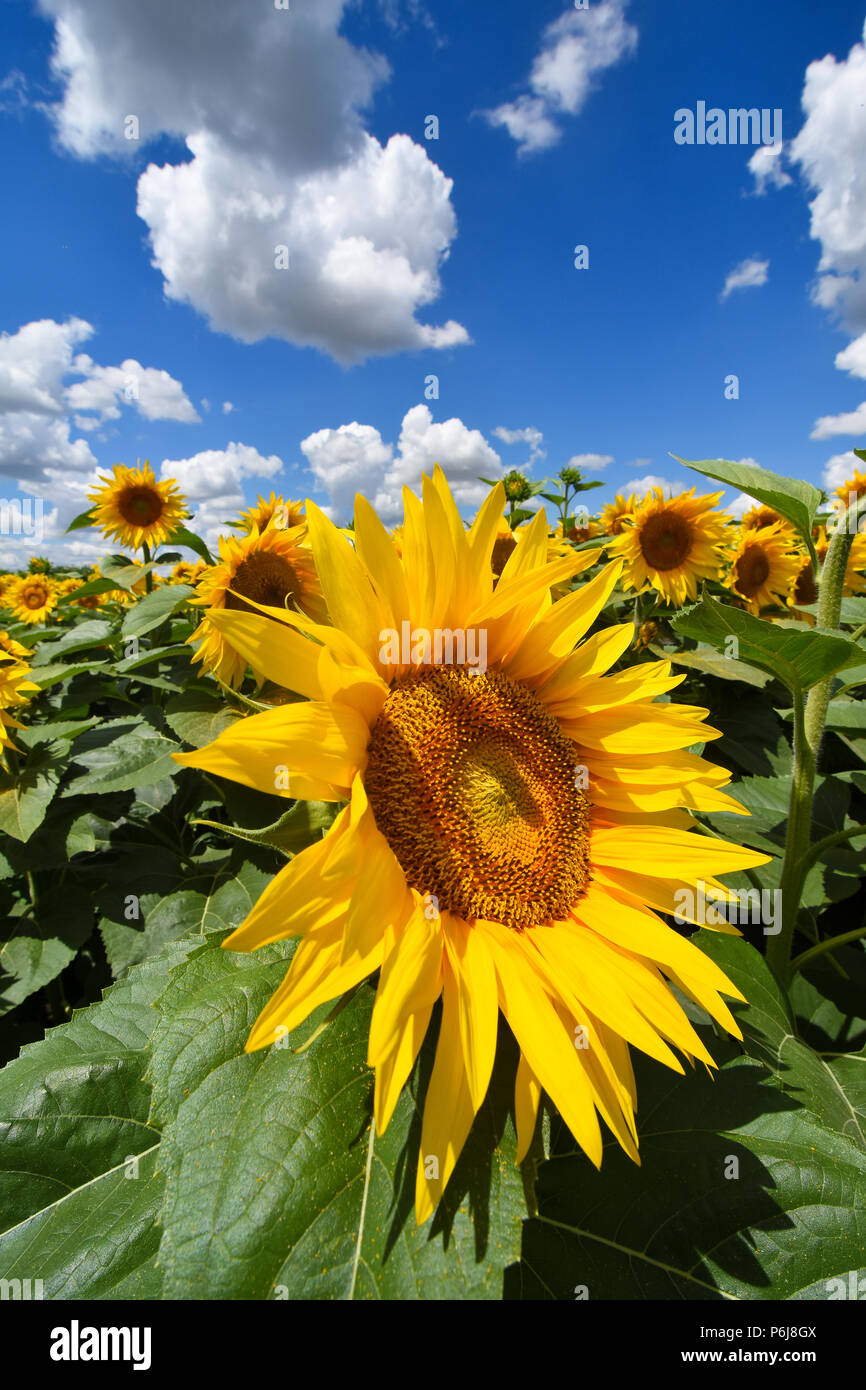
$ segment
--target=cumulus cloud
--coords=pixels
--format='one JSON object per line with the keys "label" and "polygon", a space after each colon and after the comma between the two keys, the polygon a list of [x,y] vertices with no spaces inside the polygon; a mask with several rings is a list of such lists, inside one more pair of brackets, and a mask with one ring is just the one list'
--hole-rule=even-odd
{"label": "cumulus cloud", "polygon": [[567,466],[585,471],[601,471],[614,461],[614,456],[592,453],[586,453],[573,455],[568,461]]}
{"label": "cumulus cloud", "polygon": [[764,195],[769,186],[778,189],[793,183],[793,178],[783,169],[783,160],[785,148],[783,144],[759,146],[748,161],[748,167],[755,180],[755,193],[759,196]]}
{"label": "cumulus cloud", "polygon": [[201,451],[185,459],[164,459],[159,470],[162,479],[173,478],[178,482],[181,491],[192,505],[192,528],[203,536],[211,549],[215,549],[218,536],[226,533],[226,524],[244,505],[243,479],[252,478],[272,478],[283,470],[283,461],[276,455],[264,456],[254,447],[231,441],[223,450],[212,449]]}
{"label": "cumulus cloud", "polygon": [[635,52],[638,35],[636,28],[624,19],[624,0],[594,0],[587,9],[570,9],[546,27],[527,82],[532,91],[482,113],[491,125],[505,128],[517,143],[519,155],[528,155],[550,147],[561,139],[560,116],[579,114],[597,84],[599,74]]}
{"label": "cumulus cloud", "polygon": [[643,476],[630,479],[621,486],[617,488],[617,492],[626,496],[633,494],[639,497],[645,496],[654,488],[661,488],[665,497],[670,497],[684,490],[682,482],[669,480],[659,475],[648,474]]}
{"label": "cumulus cloud", "polygon": [[760,286],[766,283],[768,278],[769,261],[762,261],[756,258],[748,258],[739,263],[728,275],[719,297],[722,302],[735,290]]}
{"label": "cumulus cloud", "polygon": [[165,419],[189,423],[199,422],[200,418],[179,382],[163,369],[145,368],[134,359],[127,359],[117,367],[97,366],[87,354],[78,354],[72,365],[72,371],[84,374],[85,379],[68,387],[65,393],[66,402],[73,410],[98,412],[85,422],[80,415],[75,416],[80,428],[93,428],[109,419],[118,419],[121,414],[121,404],[134,404],[141,415],[150,420]]}
{"label": "cumulus cloud", "polygon": [[866,42],[854,44],[846,59],[838,61],[830,54],[808,66],[801,100],[806,120],[790,147],[790,157],[815,195],[810,203],[811,236],[820,243],[819,273],[812,299],[838,317],[844,330],[860,342],[852,343],[838,355],[835,364],[857,376],[866,376],[866,348],[861,340],[866,330],[866,166],[862,155],[866,145]]}
{"label": "cumulus cloud", "polygon": [[[451,200],[452,182],[408,135],[393,135],[384,145],[365,130],[362,117],[390,70],[382,57],[355,47],[338,32],[348,0],[295,0],[289,11],[239,0],[220,0],[218,22],[211,0],[148,0],[147,6],[108,0],[39,0],[41,10],[56,21],[53,69],[64,90],[54,114],[61,144],[85,159],[104,153],[125,156],[163,134],[185,141],[190,157],[183,163],[148,166],[138,180],[137,210],[149,229],[153,258],[169,297],[192,305],[214,328],[249,343],[271,336],[325,351],[344,364],[405,349],[446,348],[470,341],[465,328],[454,320],[431,326],[417,317],[441,292],[439,273],[458,228]],[[132,112],[139,123],[139,141],[124,139],[124,120]]]}
{"label": "cumulus cloud", "polygon": [[853,411],[839,414],[820,417],[815,423],[810,438],[818,440],[826,439],[838,435],[860,435],[866,433],[866,400]]}
{"label": "cumulus cloud", "polygon": [[547,455],[547,451],[542,448],[543,438],[543,431],[531,426],[517,429],[511,429],[501,426],[496,426],[492,433],[505,444],[512,444],[522,442],[530,445],[530,453],[525,466],[530,468],[536,460],[543,460]]}
{"label": "cumulus cloud", "polygon": [[405,484],[417,491],[420,487],[422,473],[431,473],[435,462],[443,469],[460,508],[475,509],[488,491],[478,480],[480,476],[499,478],[505,473],[499,456],[478,429],[470,429],[458,417],[435,423],[428,405],[418,404],[405,414],[396,446],[383,440],[377,428],[355,422],[335,429],[321,429],[304,439],[300,446],[319,485],[327,492],[333,516],[342,521],[351,515],[355,492],[362,492],[386,521],[392,523],[402,518],[402,489]]}
{"label": "cumulus cloud", "polygon": [[822,478],[824,489],[829,493],[833,493],[846,482],[854,476],[855,471],[863,469],[862,461],[851,451],[832,456],[824,466]]}

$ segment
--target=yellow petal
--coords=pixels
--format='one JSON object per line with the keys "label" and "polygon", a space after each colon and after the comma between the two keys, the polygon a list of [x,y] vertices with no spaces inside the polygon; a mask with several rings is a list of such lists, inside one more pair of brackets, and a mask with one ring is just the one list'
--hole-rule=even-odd
{"label": "yellow petal", "polygon": [[474,1109],[478,1110],[485,1097],[493,1067],[497,1042],[498,1007],[496,974],[486,941],[472,926],[454,915],[446,913],[442,916],[446,948],[457,987],[459,1027],[469,1089]]}
{"label": "yellow petal", "polygon": [[322,694],[316,671],[321,647],[285,625],[275,626],[274,621],[260,614],[224,609],[211,609],[208,614],[208,619],[260,676],[310,699],[322,699]]}
{"label": "yellow petal", "polygon": [[433,1069],[425,1097],[416,1186],[416,1217],[419,1224],[427,1220],[440,1200],[471,1128],[475,1112],[466,1073],[460,1031],[457,986],[446,957],[443,963],[443,999],[442,1018]]}

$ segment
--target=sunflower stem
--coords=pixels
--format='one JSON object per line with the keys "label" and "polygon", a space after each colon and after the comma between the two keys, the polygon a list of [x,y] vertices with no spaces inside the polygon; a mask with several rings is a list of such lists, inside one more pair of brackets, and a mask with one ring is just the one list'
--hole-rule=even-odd
{"label": "sunflower stem", "polygon": [[866,935],[866,924],[847,933],[822,941],[796,957],[791,963],[791,969],[792,975],[802,969],[804,965],[821,955],[833,951],[843,945],[851,943]]}
{"label": "sunflower stem", "polygon": [[[153,591],[153,572],[149,569],[145,577],[146,593],[149,594]],[[149,547],[146,542],[142,542],[142,549],[145,565],[149,564],[151,559]]]}
{"label": "sunflower stem", "polygon": [[[819,752],[834,678],[831,674],[815,684],[805,699],[802,690],[794,691],[794,764],[785,852],[779,886],[782,894],[782,921],[780,934],[768,938],[767,962],[787,987],[792,975],[791,951],[804,883],[814,860],[810,855],[813,790]],[[819,585],[817,628],[827,631],[838,630],[848,561],[856,530],[859,507],[858,498],[840,518],[829,544]]]}

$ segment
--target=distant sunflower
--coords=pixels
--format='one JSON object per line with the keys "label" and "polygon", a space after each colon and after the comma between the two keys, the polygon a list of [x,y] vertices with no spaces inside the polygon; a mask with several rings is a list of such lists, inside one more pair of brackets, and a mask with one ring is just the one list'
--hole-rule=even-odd
{"label": "distant sunflower", "polygon": [[661,488],[652,488],[644,500],[624,522],[622,532],[609,545],[611,557],[621,557],[625,564],[623,584],[625,589],[643,590],[649,583],[669,605],[681,606],[689,599],[696,600],[698,581],[720,577],[728,522],[727,515],[713,511],[723,493],[694,496],[695,488],[671,498],[665,498]]}
{"label": "distant sunflower", "polygon": [[584,521],[572,519],[572,525],[566,526],[561,522],[554,528],[552,534],[555,539],[574,544],[581,544],[590,539],[595,538],[603,534],[603,529],[595,519],[588,518]]}
{"label": "distant sunflower", "polygon": [[193,657],[225,684],[236,688],[242,683],[248,664],[247,657],[236,650],[213,620],[214,613],[224,609],[254,612],[254,603],[280,610],[295,608],[318,622],[327,622],[327,612],[311,551],[305,543],[306,527],[302,525],[287,531],[271,527],[260,533],[255,528],[244,538],[219,538],[220,563],[206,569],[198,584],[193,604],[208,609],[201,622],[188,641],[200,644]]}
{"label": "distant sunflower", "polygon": [[799,570],[792,576],[787,596],[787,604],[796,616],[814,626],[816,621],[813,615],[799,610],[815,604],[818,600],[818,588],[811,557],[802,554],[799,558]]}
{"label": "distant sunflower", "polygon": [[6,598],[7,603],[13,615],[21,621],[32,624],[44,622],[57,605],[58,599],[58,592],[56,583],[48,577],[38,574],[32,574],[17,579],[9,588]]}
{"label": "distant sunflower", "polygon": [[[581,566],[578,553],[549,564],[547,524],[542,513],[533,524],[518,573],[494,586],[492,555],[505,496],[495,487],[466,532],[444,476],[439,469],[423,483],[423,502],[408,493],[403,562],[366,499],[356,498],[354,549],[312,503],[307,504],[311,542],[333,626],[323,626],[281,608],[213,614],[213,621],[255,670],[306,698],[238,721],[205,749],[174,756],[182,764],[273,793],[275,763],[288,768],[284,796],[345,802],[328,833],[282,867],[225,946],[245,951],[291,937],[303,937],[285,979],[252,1028],[246,1050],[268,1047],[316,1010],[379,971],[367,1059],[375,1069],[374,1126],[384,1132],[424,1039],[436,1001],[443,1000],[438,1042],[423,1107],[415,1215],[424,1222],[439,1201],[489,1086],[501,1010],[522,1051],[514,1085],[519,1157],[530,1147],[543,1087],[594,1164],[602,1162],[601,1117],[627,1153],[637,1160],[636,1099],[628,1043],[682,1072],[672,1048],[714,1065],[668,981],[737,1035],[737,1024],[719,995],[741,996],[717,965],[659,918],[721,875],[767,862],[766,855],[695,833],[688,812],[742,809],[719,789],[730,775],[685,750],[719,734],[704,724],[705,710],[657,698],[681,683],[668,662],[648,663],[605,676],[632,640],[632,623],[602,630],[581,643],[614,589],[617,563],[557,603],[550,587]],[[487,666],[413,664],[398,643],[404,624],[412,631],[460,631],[466,651],[486,633]],[[396,646],[382,645],[382,631],[395,633]]]}
{"label": "distant sunflower", "polygon": [[254,506],[240,513],[239,519],[245,531],[250,532],[255,528],[261,533],[272,524],[283,530],[291,529],[303,522],[304,506],[303,501],[293,501],[271,491],[268,500],[259,495]]}
{"label": "distant sunflower", "polygon": [[107,536],[134,550],[147,546],[151,551],[165,542],[186,517],[185,500],[179,492],[177,483],[174,479],[157,480],[147,460],[143,467],[130,468],[119,464],[114,466],[112,475],[101,475],[102,486],[89,493],[95,525]]}
{"label": "distant sunflower", "polygon": [[617,493],[613,502],[603,506],[600,516],[600,524],[602,533],[608,535],[619,535],[624,531],[623,519],[632,515],[636,509],[637,501],[633,493],[627,498]]}
{"label": "distant sunflower", "polygon": [[7,730],[14,728],[21,729],[23,725],[8,710],[27,703],[41,688],[30,680],[30,666],[25,662],[4,651],[0,655],[0,764],[6,764],[5,750],[16,747]]}
{"label": "distant sunflower", "polygon": [[855,469],[852,478],[843,483],[836,491],[835,495],[846,509],[851,505],[852,496],[860,499],[866,492],[866,475]]}
{"label": "distant sunflower", "polygon": [[795,535],[794,529],[789,522],[773,509],[767,506],[759,505],[744,513],[741,519],[741,530],[746,531],[757,531],[778,525],[781,534]]}
{"label": "distant sunflower", "polygon": [[180,561],[171,571],[168,580],[170,584],[196,585],[201,578],[206,572],[208,567],[204,561],[198,561],[194,563],[186,561]]}
{"label": "distant sunflower", "polygon": [[[854,536],[846,568],[843,592],[843,596],[853,596],[866,592],[866,534],[860,532]],[[830,541],[825,526],[814,527],[812,534],[819,563],[824,565]]]}
{"label": "distant sunflower", "polygon": [[776,524],[756,531],[744,531],[732,553],[730,571],[727,582],[731,590],[743,600],[750,611],[757,616],[762,608],[785,602],[802,569],[802,556],[793,550],[791,534]]}
{"label": "distant sunflower", "polygon": [[0,654],[4,653],[8,656],[21,660],[29,661],[32,654],[31,649],[11,638],[7,631],[3,630],[0,633]]}

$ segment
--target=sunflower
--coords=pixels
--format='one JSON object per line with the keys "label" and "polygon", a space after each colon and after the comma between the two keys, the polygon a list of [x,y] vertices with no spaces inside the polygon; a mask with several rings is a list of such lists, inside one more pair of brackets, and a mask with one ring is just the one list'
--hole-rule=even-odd
{"label": "sunflower", "polygon": [[[374,1126],[384,1132],[441,996],[441,1025],[424,1106],[416,1184],[416,1217],[424,1222],[444,1190],[488,1087],[501,1010],[521,1047],[514,1096],[520,1158],[531,1144],[542,1088],[596,1166],[603,1150],[599,1114],[631,1158],[638,1159],[629,1042],[680,1072],[673,1049],[714,1064],[668,984],[669,980],[734,1034],[739,1030],[720,994],[742,997],[716,965],[656,915],[677,910],[689,921],[688,894],[700,881],[727,896],[716,876],[767,862],[763,854],[694,833],[688,810],[741,810],[720,788],[730,776],[685,749],[720,735],[702,722],[707,711],[657,698],[681,683],[664,661],[605,675],[632,640],[632,623],[606,629],[581,643],[617,583],[618,563],[554,604],[550,586],[584,567],[583,554],[547,562],[547,522],[539,512],[527,541],[513,551],[494,590],[491,558],[504,501],[502,486],[494,488],[468,532],[438,467],[418,500],[407,488],[403,562],[368,502],[356,498],[354,550],[312,502],[306,504],[312,547],[333,627],[278,608],[213,614],[213,622],[254,667],[306,699],[242,719],[205,749],[175,756],[178,763],[285,796],[345,802],[327,835],[298,854],[275,877],[225,946],[244,952],[287,937],[303,937],[284,981],[253,1026],[246,1050],[265,1047],[379,970],[367,1058],[375,1070]],[[397,639],[407,629],[461,635],[466,651],[485,634],[486,666],[409,662]]]}
{"label": "sunflower", "polygon": [[296,605],[303,613],[319,622],[327,622],[327,612],[311,551],[306,543],[306,525],[287,530],[271,527],[260,533],[255,527],[245,538],[219,538],[220,563],[207,568],[199,582],[193,604],[208,610],[188,642],[200,644],[193,657],[225,684],[235,688],[242,684],[248,663],[247,656],[235,648],[214,619],[214,614],[226,609],[253,612],[256,604],[282,611],[289,605]]}
{"label": "sunflower", "polygon": [[204,561],[198,561],[194,563],[186,561],[181,561],[172,569],[167,582],[171,584],[196,585],[208,568]]}
{"label": "sunflower", "polygon": [[760,505],[744,513],[741,519],[741,531],[757,531],[774,526],[778,526],[781,533],[787,534],[791,536],[795,535],[794,528],[777,512],[768,506]]}
{"label": "sunflower", "polygon": [[866,494],[866,475],[855,469],[853,477],[845,482],[836,490],[835,495],[843,505],[846,510],[851,503],[852,495],[858,498]]}
{"label": "sunflower", "polygon": [[[5,750],[16,746],[7,732],[9,728],[20,728],[24,727],[7,711],[13,707],[26,703],[40,687],[29,680],[30,666],[5,647],[0,654],[0,764],[5,764]],[[0,637],[6,638],[10,645],[22,651],[29,657],[30,651],[9,640],[4,632]]]}
{"label": "sunflower", "polygon": [[578,524],[572,517],[572,524],[566,528],[561,521],[556,527],[551,534],[556,539],[562,542],[570,542],[574,544],[579,544],[603,534],[603,529],[596,520],[589,518],[584,522]]}
{"label": "sunflower", "polygon": [[718,578],[722,570],[722,556],[729,519],[725,514],[712,512],[723,492],[695,497],[695,488],[666,500],[661,488],[652,488],[630,518],[625,518],[622,532],[609,546],[610,555],[622,557],[625,562],[623,588],[641,590],[649,583],[670,605],[681,606],[688,599],[697,599],[697,581]]}
{"label": "sunflower", "polygon": [[102,486],[89,493],[95,525],[107,536],[134,550],[146,547],[152,551],[166,541],[187,515],[184,500],[174,479],[157,480],[149,462],[145,461],[144,466],[133,469],[119,464],[114,466],[112,476],[100,475]]}
{"label": "sunflower", "polygon": [[748,610],[757,616],[764,607],[785,602],[802,569],[802,556],[792,550],[792,540],[790,532],[775,524],[756,531],[744,531],[731,555],[731,568],[726,582],[731,590],[744,600]]}
{"label": "sunflower", "polygon": [[58,587],[54,580],[39,574],[29,574],[21,578],[17,578],[7,591],[6,600],[14,616],[21,621],[32,624],[44,622],[56,606],[58,601]]}
{"label": "sunflower", "polygon": [[818,587],[811,558],[807,555],[801,555],[799,559],[799,568],[791,580],[787,596],[787,604],[796,617],[806,622],[811,626],[816,626],[815,617],[811,614],[800,610],[818,602]]}
{"label": "sunflower", "polygon": [[284,530],[293,528],[304,521],[304,505],[302,501],[292,501],[272,492],[267,500],[259,495],[254,506],[240,513],[239,523],[246,532],[251,532],[255,527],[260,533],[272,525]]}
{"label": "sunflower", "polygon": [[602,509],[600,516],[600,522],[602,533],[608,535],[619,535],[624,531],[623,518],[629,517],[634,513],[637,504],[634,494],[630,494],[627,500],[623,495],[617,494],[613,503],[606,504]]}

